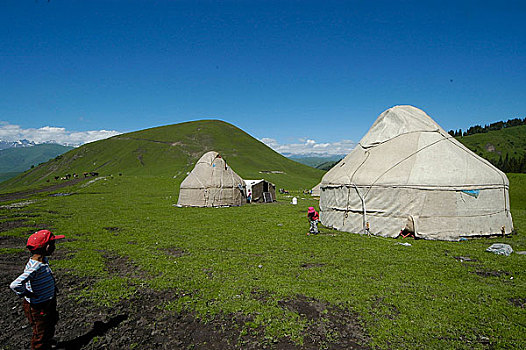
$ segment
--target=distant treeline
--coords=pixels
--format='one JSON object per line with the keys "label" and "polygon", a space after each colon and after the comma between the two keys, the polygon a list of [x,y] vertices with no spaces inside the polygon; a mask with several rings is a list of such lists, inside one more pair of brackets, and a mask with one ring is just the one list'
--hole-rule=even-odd
{"label": "distant treeline", "polygon": [[[472,126],[463,132],[462,129],[447,131],[451,136],[458,137],[468,136],[473,134],[486,133],[489,131],[493,131],[516,126],[526,125],[526,118],[523,119],[519,118],[516,118],[505,121],[500,121],[483,126],[479,125]],[[506,154],[504,158],[501,155],[498,160],[488,159],[490,162],[502,171],[506,173],[526,173],[526,153],[521,157],[513,157]]]}
{"label": "distant treeline", "polygon": [[509,157],[507,153],[503,160],[502,156],[500,156],[499,160],[495,161],[490,160],[490,162],[502,171],[506,173],[526,173],[526,154],[521,157],[523,158],[517,157]]}
{"label": "distant treeline", "polygon": [[481,133],[486,133],[489,131],[500,130],[508,127],[512,127],[517,126],[526,125],[526,118],[523,119],[519,118],[514,118],[507,121],[501,121],[489,124],[484,126],[478,125],[472,126],[463,132],[462,129],[456,130],[451,130],[447,132],[451,135],[455,137],[460,136],[466,136]]}

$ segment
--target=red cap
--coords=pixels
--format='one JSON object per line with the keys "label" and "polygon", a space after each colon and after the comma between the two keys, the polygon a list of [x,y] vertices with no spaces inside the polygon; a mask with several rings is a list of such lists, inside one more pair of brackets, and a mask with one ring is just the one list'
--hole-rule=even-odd
{"label": "red cap", "polygon": [[308,209],[308,213],[314,213],[315,211],[314,207],[309,207]]}
{"label": "red cap", "polygon": [[38,249],[44,247],[48,242],[53,241],[59,239],[65,238],[65,236],[63,235],[57,235],[55,236],[54,234],[47,230],[40,230],[31,235],[29,238],[26,246],[30,250]]}

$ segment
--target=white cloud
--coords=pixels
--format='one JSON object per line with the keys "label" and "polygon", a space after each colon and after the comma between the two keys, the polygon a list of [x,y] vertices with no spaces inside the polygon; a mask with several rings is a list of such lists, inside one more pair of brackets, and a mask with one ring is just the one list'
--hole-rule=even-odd
{"label": "white cloud", "polygon": [[69,131],[62,127],[45,126],[37,129],[34,128],[24,129],[17,125],[13,125],[6,122],[0,122],[0,140],[11,142],[24,139],[38,143],[42,143],[52,141],[60,144],[76,146],[121,134],[120,132],[112,130],[71,131]]}
{"label": "white cloud", "polygon": [[346,155],[352,151],[357,144],[351,140],[344,140],[328,143],[318,143],[314,140],[305,138],[299,139],[299,143],[285,144],[280,144],[277,140],[270,138],[262,138],[259,140],[277,152],[287,156],[292,155],[306,155],[323,156],[342,155]]}

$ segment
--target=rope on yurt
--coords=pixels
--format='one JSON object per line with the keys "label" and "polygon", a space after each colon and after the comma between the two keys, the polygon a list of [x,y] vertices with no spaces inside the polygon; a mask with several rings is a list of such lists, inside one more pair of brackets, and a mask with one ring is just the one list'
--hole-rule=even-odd
{"label": "rope on yurt", "polygon": [[446,138],[443,138],[427,145],[417,150],[396,163],[392,166],[386,170],[376,178],[370,186],[365,194],[364,199],[368,194],[372,188],[376,183],[378,181],[386,174],[399,165],[417,154],[422,151],[442,141],[446,140]]}
{"label": "rope on yurt", "polygon": [[[362,212],[363,210],[362,221],[363,233],[366,234],[370,235],[369,226],[367,220],[367,216],[366,209],[365,200],[360,193],[358,187],[354,184],[352,184],[352,185],[356,191],[362,203]],[[350,188],[349,186],[349,190],[350,192]]]}
{"label": "rope on yurt", "polygon": [[[214,175],[216,168],[214,165],[216,159],[222,159],[218,153],[212,161],[211,165],[212,169],[210,183],[213,183]],[[212,201],[211,206],[215,206],[216,202],[217,191],[213,194],[212,199]],[[220,181],[220,189],[222,185],[222,178]],[[212,190],[212,187],[211,188]]]}
{"label": "rope on yurt", "polygon": [[[230,167],[229,171],[230,170],[231,179],[232,195],[232,203],[234,203],[235,195],[236,188],[234,186],[234,178],[233,174],[235,173],[233,171]],[[240,204],[241,206],[241,203]]]}
{"label": "rope on yurt", "polygon": [[363,212],[362,216],[363,226],[363,232],[368,231],[366,216],[366,211],[365,198],[362,197],[358,190],[357,186],[353,182],[353,178],[356,173],[363,165],[368,159],[370,154],[368,150],[366,150],[365,153],[366,156],[362,162],[353,173],[349,178],[349,182],[350,186],[347,186],[348,190],[345,214],[343,218],[342,227],[345,225],[345,221],[348,217],[349,209],[350,197],[351,187],[354,187],[360,198],[362,203],[362,208]]}
{"label": "rope on yurt", "polygon": [[[223,180],[224,172],[222,169],[221,171],[220,186],[219,191],[219,195],[218,199],[219,201],[219,205],[223,205],[223,200],[222,202],[223,193],[222,195],[223,189]],[[226,161],[225,164],[226,166]],[[224,163],[224,160],[223,161]]]}
{"label": "rope on yurt", "polygon": [[[372,188],[383,176],[396,167],[407,160],[414,156],[421,151],[438,143],[447,139],[449,139],[446,136],[445,138],[438,140],[419,149],[414,152],[403,159],[399,161],[379,175],[368,188],[366,192],[362,197],[358,190],[357,185],[351,182],[354,176],[367,160],[369,156],[369,150],[364,147],[367,156],[357,168],[353,173],[350,178],[350,185],[355,187],[358,194],[362,202],[363,214],[363,232],[369,232],[369,228],[367,224],[366,217],[366,198],[368,194]],[[345,218],[348,214],[348,208],[349,202],[348,200]],[[381,144],[389,141],[393,139],[391,139],[380,143]],[[399,137],[400,135],[395,136]]]}
{"label": "rope on yurt", "polygon": [[207,197],[208,191],[205,185],[202,183],[197,174],[193,173],[193,171],[189,174],[193,174],[193,178],[194,176],[202,187],[204,192],[203,197],[204,195],[204,199],[205,205],[206,205],[208,201],[208,195]]}
{"label": "rope on yurt", "polygon": [[[417,150],[403,159],[399,161],[381,174],[377,177],[369,187],[369,189],[365,195],[365,198],[372,187],[378,181],[386,174],[393,169],[410,158],[429,147],[433,146],[438,143],[447,140],[451,142],[450,139],[453,139],[454,137],[448,134],[448,137],[441,134],[444,138],[440,139],[421,148]],[[485,159],[473,153],[477,158],[481,160],[492,168],[495,167]],[[468,149],[461,147],[453,142],[452,142],[455,146],[459,148],[470,155],[470,151]],[[503,181],[503,184],[505,181],[500,172],[497,172]],[[377,144],[382,144],[394,139],[393,138]],[[354,172],[352,176],[359,170],[359,166],[356,171]],[[410,133],[421,132],[421,131],[410,132]],[[410,134],[409,133],[405,133],[400,135]],[[394,138],[401,136],[398,135]],[[424,131],[427,132],[431,132],[431,131]],[[432,131],[433,133],[437,131]]]}
{"label": "rope on yurt", "polygon": [[[501,171],[495,171],[500,177],[502,180],[503,187],[504,189],[503,193],[504,201],[504,210],[508,218],[510,211],[508,207],[508,204],[506,200],[506,184],[505,186],[506,181],[504,177],[503,176],[503,172]],[[484,158],[480,156],[473,152],[472,152],[478,159],[483,161],[486,165],[490,166],[490,169],[494,170],[493,168],[497,169],[493,164]],[[463,151],[469,154],[468,150],[460,146],[454,142],[451,142],[453,145],[459,148]],[[450,135],[446,139],[451,140],[449,139],[454,139],[454,137]],[[508,190],[509,192],[509,188],[508,186]]]}

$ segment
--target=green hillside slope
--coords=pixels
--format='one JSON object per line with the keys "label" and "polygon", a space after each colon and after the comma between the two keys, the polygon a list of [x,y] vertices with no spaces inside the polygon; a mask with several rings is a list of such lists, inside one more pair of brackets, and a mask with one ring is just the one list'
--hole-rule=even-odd
{"label": "green hillside slope", "polygon": [[476,153],[487,159],[496,165],[500,158],[505,159],[506,157],[519,159],[523,158],[526,153],[526,125],[522,125],[520,126],[510,127],[498,130],[461,137],[455,137],[467,147]]}
{"label": "green hillside slope", "polygon": [[320,180],[324,172],[292,161],[274,151],[262,143],[236,127],[223,121],[211,120],[203,120],[148,129],[120,135],[81,146],[1,184],[0,189],[28,186],[41,183],[66,174],[90,172],[98,172],[102,176],[122,173],[123,175],[175,177],[176,184],[180,183],[202,155],[207,151],[214,150],[220,153],[231,167],[241,176],[246,179],[266,178],[278,187],[293,188],[310,188]]}

